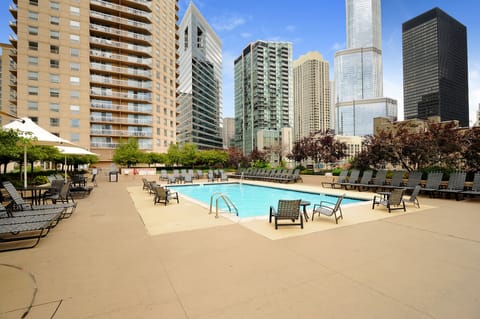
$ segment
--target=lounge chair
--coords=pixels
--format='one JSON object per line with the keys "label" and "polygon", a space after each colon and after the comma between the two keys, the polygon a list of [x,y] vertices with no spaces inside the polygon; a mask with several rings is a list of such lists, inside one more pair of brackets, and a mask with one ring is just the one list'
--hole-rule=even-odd
{"label": "lounge chair", "polygon": [[177,203],[179,203],[179,199],[178,194],[179,193],[171,191],[161,186],[159,186],[155,188],[155,190],[154,205],[158,203],[162,203],[163,202],[166,206],[172,199],[176,199]]}
{"label": "lounge chair", "polygon": [[379,170],[378,172],[377,170],[375,177],[370,185],[363,187],[368,187],[369,190],[376,191],[379,189],[383,189],[384,186],[386,181],[387,170]]}
{"label": "lounge chair", "polygon": [[378,194],[374,196],[373,200],[372,209],[374,209],[376,205],[382,205],[387,207],[389,214],[393,210],[402,209],[406,212],[405,202],[403,198],[405,192],[405,188],[394,188],[391,193],[387,194],[386,193],[382,194]]}
{"label": "lounge chair", "polygon": [[339,183],[340,186],[345,188],[346,189],[350,186],[358,183],[360,172],[358,169],[353,169],[351,172],[347,182]]}
{"label": "lounge chair", "polygon": [[360,191],[364,188],[368,188],[370,185],[373,174],[373,171],[371,170],[367,170],[363,172],[362,177],[359,182],[359,183],[353,185],[353,187],[358,189]]}
{"label": "lounge chair", "polygon": [[405,188],[407,188],[407,190],[412,190],[416,188],[416,186],[421,184],[422,173],[423,172],[419,171],[408,172],[408,179]]}
{"label": "lounge chair", "polygon": [[335,188],[335,186],[345,182],[348,175],[348,170],[342,170],[339,175],[336,181],[328,182],[322,182],[322,187],[324,187],[328,186],[332,188]]}
{"label": "lounge chair", "polygon": [[343,219],[343,216],[341,208],[341,203],[345,195],[341,195],[343,196],[339,196],[336,203],[334,203],[326,201],[322,201],[318,204],[315,204],[313,208],[312,215],[312,222],[314,219],[314,215],[316,214],[330,216],[334,216],[336,224],[338,224],[338,219]]}
{"label": "lounge chair", "polygon": [[480,196],[480,172],[477,172],[474,176],[473,184],[472,185],[471,189],[465,190],[460,193],[463,195],[472,196]]}
{"label": "lounge chair", "polygon": [[388,189],[391,190],[397,188],[403,188],[402,184],[403,182],[403,177],[405,173],[405,171],[403,170],[397,170],[393,172],[392,178],[389,184],[383,186],[384,189]]}
{"label": "lounge chair", "polygon": [[459,196],[464,189],[465,188],[466,172],[452,172],[450,175],[447,187],[444,189],[438,189],[437,193],[443,195],[451,195],[453,194],[455,196],[456,200],[460,200],[460,196]]}
{"label": "lounge chair", "polygon": [[166,170],[164,169],[163,168],[160,172],[160,174],[159,179],[161,180],[168,181],[168,175]]}
{"label": "lounge chair", "polygon": [[[279,200],[277,209],[270,205],[269,222],[271,223],[273,217],[275,220],[275,229],[278,229],[279,226],[286,226],[299,225],[303,230],[303,216],[300,212],[300,205],[301,199],[296,200]],[[286,224],[282,223],[280,224],[277,222],[281,220],[289,220],[293,223]],[[299,219],[299,224],[294,222]]]}
{"label": "lounge chair", "polygon": [[183,177],[183,182],[186,183],[193,183],[193,175],[189,174],[191,173],[186,173]]}
{"label": "lounge chair", "polygon": [[412,193],[407,200],[406,198],[405,201],[407,203],[411,203],[415,206],[414,207],[420,208],[420,205],[418,200],[418,196],[421,189],[421,185],[416,185]]}
{"label": "lounge chair", "polygon": [[220,181],[228,181],[228,177],[224,171],[221,171],[220,176]]}
{"label": "lounge chair", "polygon": [[59,180],[55,179],[50,182],[51,188],[50,190],[45,191],[42,197],[43,202],[44,204],[46,200],[50,200],[55,201],[59,196],[61,190],[64,184],[64,180]]}
{"label": "lounge chair", "polygon": [[429,197],[434,197],[435,194],[438,190],[442,181],[443,176],[443,172],[430,172],[428,175],[425,187],[420,191],[423,192],[427,193],[431,196]]}

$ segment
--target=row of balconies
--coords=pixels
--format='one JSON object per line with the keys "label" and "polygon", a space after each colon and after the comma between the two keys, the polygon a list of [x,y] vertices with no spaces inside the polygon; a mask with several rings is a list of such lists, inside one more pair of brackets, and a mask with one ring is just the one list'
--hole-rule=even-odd
{"label": "row of balconies", "polygon": [[130,43],[120,42],[112,40],[104,39],[90,36],[90,43],[98,44],[112,47],[116,48],[129,50],[137,52],[142,52],[151,55],[152,49],[153,48],[139,45],[135,45]]}
{"label": "row of balconies", "polygon": [[106,33],[129,38],[141,41],[147,42],[151,42],[152,40],[152,36],[134,32],[122,30],[115,28],[107,27],[96,24],[91,23],[90,26],[90,30],[92,30]]}
{"label": "row of balconies", "polygon": [[[90,142],[90,146],[93,148],[101,148],[116,149],[120,145],[119,143],[105,142]],[[139,149],[151,149],[151,144],[144,144],[139,141],[138,145],[139,147]]]}
{"label": "row of balconies", "polygon": [[117,136],[121,137],[125,136],[132,137],[151,137],[153,136],[152,132],[134,131],[124,130],[102,129],[91,129],[90,132],[91,135],[102,136]]}
{"label": "row of balconies", "polygon": [[150,81],[141,81],[123,80],[113,79],[110,77],[106,77],[98,75],[91,75],[90,77],[90,81],[93,82],[119,86],[129,87],[145,89],[151,89],[152,87],[152,82]]}
{"label": "row of balconies", "polygon": [[110,110],[116,111],[129,112],[142,113],[151,114],[152,110],[152,106],[151,105],[145,106],[131,106],[127,105],[111,104],[104,103],[92,102],[90,106],[95,109]]}
{"label": "row of balconies", "polygon": [[117,67],[100,63],[91,62],[89,67],[93,70],[97,70],[106,71],[114,73],[126,74],[131,75],[138,76],[142,76],[147,78],[151,78],[152,74],[151,70],[145,70],[130,68]]}
{"label": "row of balconies", "polygon": [[126,92],[115,92],[107,90],[103,90],[98,88],[93,88],[90,90],[90,94],[93,95],[111,98],[128,99],[133,100],[137,100],[151,102],[152,98],[151,99],[151,94],[142,94]]}
{"label": "row of balconies", "polygon": [[90,17],[92,18],[96,18],[121,24],[139,28],[151,31],[152,27],[150,23],[145,23],[134,20],[111,15],[92,10],[90,13]]}
{"label": "row of balconies", "polygon": [[96,116],[92,116],[91,114],[90,119],[93,122],[105,122],[119,124],[126,124],[147,125],[152,125],[152,118],[146,119],[130,118],[114,117]]}
{"label": "row of balconies", "polygon": [[[146,11],[136,9],[117,4],[112,3],[110,2],[99,0],[90,0],[90,4],[98,5],[104,8],[108,8],[119,11],[147,18],[147,19],[151,20],[151,13]],[[143,1],[142,4],[143,4],[147,1]],[[132,1],[135,2],[137,1]]]}
{"label": "row of balconies", "polygon": [[123,62],[127,62],[145,65],[147,66],[151,66],[152,62],[152,58],[148,58],[138,57],[120,54],[118,54],[110,52],[105,52],[98,50],[90,50],[90,55],[94,57],[98,57],[103,58],[110,59]]}

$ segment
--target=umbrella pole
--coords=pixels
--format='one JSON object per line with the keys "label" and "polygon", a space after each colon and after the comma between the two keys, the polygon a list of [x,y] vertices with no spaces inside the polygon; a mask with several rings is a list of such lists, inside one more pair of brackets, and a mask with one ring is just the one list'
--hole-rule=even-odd
{"label": "umbrella pole", "polygon": [[24,187],[26,190],[27,186],[27,147],[28,146],[24,145]]}
{"label": "umbrella pole", "polygon": [[65,154],[65,161],[64,168],[65,174],[64,179],[66,183],[67,181],[67,157]]}

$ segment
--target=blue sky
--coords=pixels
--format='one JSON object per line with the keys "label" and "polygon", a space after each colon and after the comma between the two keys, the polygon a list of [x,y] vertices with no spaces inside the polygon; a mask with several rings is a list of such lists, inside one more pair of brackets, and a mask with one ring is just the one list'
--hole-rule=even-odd
{"label": "blue sky", "polygon": [[[232,117],[234,113],[233,98],[233,61],[248,43],[258,40],[289,41],[293,43],[293,59],[310,51],[319,51],[330,64],[330,68],[333,72],[333,59],[335,51],[345,48],[345,0],[305,0],[289,1],[267,0],[244,0],[240,1],[220,0],[196,0],[194,3],[213,28],[222,41],[223,51],[223,96],[224,116]],[[480,24],[477,19],[480,8],[480,2],[475,0],[382,0],[382,28],[384,80],[384,95],[399,100],[399,118],[403,120],[402,57],[401,29],[402,23],[434,7],[438,7],[459,21],[467,27],[468,44],[470,120],[472,120],[480,102]],[[8,8],[10,1],[0,0],[0,42],[8,43],[8,35],[12,33],[7,21],[12,20]],[[189,0],[179,0],[179,23],[188,5]]]}

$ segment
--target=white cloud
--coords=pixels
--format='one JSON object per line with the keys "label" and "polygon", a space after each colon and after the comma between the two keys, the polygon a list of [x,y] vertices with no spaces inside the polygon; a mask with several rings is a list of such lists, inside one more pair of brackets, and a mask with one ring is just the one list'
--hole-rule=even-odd
{"label": "white cloud", "polygon": [[336,51],[341,50],[345,48],[345,43],[341,43],[335,42],[330,48],[331,51]]}
{"label": "white cloud", "polygon": [[252,34],[247,32],[244,32],[240,33],[240,36],[243,38],[248,39],[246,38],[251,38],[252,36]]}
{"label": "white cloud", "polygon": [[247,20],[248,19],[244,17],[231,14],[229,14],[224,16],[214,17],[212,20],[212,25],[215,30],[220,31],[231,31],[242,25],[246,24]]}

